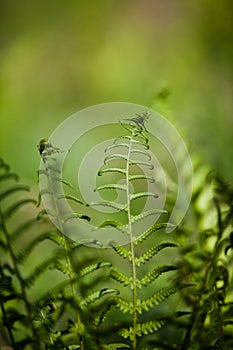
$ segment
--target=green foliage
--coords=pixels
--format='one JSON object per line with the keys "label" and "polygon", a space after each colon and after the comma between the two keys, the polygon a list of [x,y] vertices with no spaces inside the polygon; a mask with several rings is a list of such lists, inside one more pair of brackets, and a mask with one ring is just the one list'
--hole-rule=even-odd
{"label": "green foliage", "polygon": [[[153,167],[150,154],[149,138],[146,128],[147,113],[120,122],[125,131],[107,148],[103,165],[98,174],[103,180],[94,190],[101,194],[119,191],[120,195],[116,201],[103,199],[87,205],[73,194],[64,193],[65,188],[72,190],[73,185],[61,177],[59,166],[61,151],[45,140],[40,143],[39,150],[44,165],[38,174],[45,187],[41,188],[39,202],[30,196],[30,188],[19,183],[19,177],[11,171],[4,161],[0,159],[0,251],[1,255],[0,274],[0,341],[15,350],[86,349],[114,350],[119,349],[208,350],[232,348],[233,285],[232,281],[233,219],[233,187],[216,173],[210,173],[204,186],[200,176],[195,185],[190,211],[183,224],[167,237],[163,230],[174,226],[166,222],[167,211],[156,207],[157,194],[154,190],[155,182],[152,172]],[[99,205],[115,208],[117,214],[99,223],[99,227],[114,228],[126,237],[128,243],[123,246],[109,237],[108,249],[103,249],[98,240],[74,242],[62,233],[71,219],[91,221],[85,212],[86,208]],[[65,201],[71,201],[77,209],[70,213],[65,210]],[[172,207],[174,199],[170,197],[166,207]],[[195,175],[199,175],[199,167],[195,166]],[[48,220],[48,216],[56,223],[56,227]],[[154,205],[145,206],[147,199]],[[112,177],[108,184],[103,181]],[[45,208],[40,207],[41,198]],[[209,201],[211,190],[213,201]]]}
{"label": "green foliage", "polygon": [[[130,340],[132,349],[137,349],[145,336],[151,333],[155,333],[164,323],[164,315],[161,315],[161,319],[153,320],[151,315],[152,311],[162,303],[166,299],[184,287],[177,284],[166,287],[160,288],[150,296],[143,300],[139,295],[139,290],[144,292],[144,288],[154,283],[162,274],[166,274],[177,269],[176,265],[164,265],[153,267],[148,266],[146,275],[141,278],[137,277],[141,274],[142,265],[148,264],[154,257],[166,248],[178,248],[177,243],[164,241],[150,247],[146,244],[149,237],[158,231],[170,225],[167,223],[156,222],[156,216],[163,214],[168,214],[166,210],[158,209],[154,207],[136,213],[133,207],[134,201],[139,201],[151,197],[155,199],[158,197],[157,193],[147,189],[148,183],[156,183],[153,177],[150,173],[140,174],[139,168],[145,168],[151,171],[154,167],[151,161],[150,148],[145,123],[149,116],[147,112],[130,119],[126,119],[121,122],[122,126],[127,130],[128,134],[114,140],[113,144],[106,148],[107,155],[104,160],[104,164],[98,174],[103,176],[106,173],[113,173],[117,172],[121,174],[121,183],[111,183],[102,185],[97,187],[95,191],[110,190],[119,190],[124,192],[124,200],[120,202],[103,201],[106,206],[117,208],[125,217],[126,223],[115,221],[106,221],[100,225],[103,227],[112,226],[119,230],[129,237],[129,244],[125,247],[113,242],[108,243],[114,249],[118,256],[128,260],[128,266],[129,268],[127,273],[121,271],[116,267],[112,267],[110,275],[114,280],[123,286],[129,288],[131,292],[130,299],[127,299],[121,296],[115,298],[116,302],[115,307],[119,309],[123,314],[128,314],[133,315],[128,319],[130,327],[119,329],[119,333],[122,337]],[[151,216],[155,218],[148,229],[135,235],[137,225]],[[144,181],[143,189],[135,190],[132,193],[132,181],[135,185],[138,180]],[[94,205],[104,205],[101,200]],[[117,148],[117,153],[108,153],[114,152]],[[112,167],[109,164],[114,163]],[[123,290],[120,294],[124,294]]]}
{"label": "green foliage", "polygon": [[[93,291],[103,278],[103,273],[94,278],[95,272],[109,268],[109,263],[95,259],[93,254],[91,258],[85,256],[82,245],[75,243],[62,235],[59,231],[52,227],[43,215],[38,215],[34,219],[32,210],[32,218],[28,218],[26,222],[22,221],[18,226],[13,225],[14,218],[19,210],[30,203],[36,204],[35,199],[16,197],[18,191],[29,191],[28,187],[15,184],[15,180],[19,178],[12,174],[6,164],[1,159],[1,189],[0,193],[1,203],[0,211],[1,227],[0,246],[2,253],[0,272],[1,280],[1,291],[0,295],[1,315],[0,331],[5,335],[13,349],[22,349],[26,348],[37,349],[62,349],[66,348],[73,349],[96,348],[98,341],[96,335],[96,327],[102,324],[104,304],[107,304],[106,295],[119,293],[111,288],[103,288]],[[34,285],[40,281],[41,275],[45,275],[48,268],[60,272],[60,282],[50,289],[43,288],[43,294],[32,297]],[[51,241],[50,251],[47,258],[43,257],[30,272],[20,272],[27,269],[26,263],[31,260],[34,251],[40,248],[41,241]],[[51,144],[43,157],[47,170],[42,174],[49,179],[48,171],[55,173],[58,180],[58,174],[55,166],[47,168],[47,159],[49,155],[54,153]],[[52,196],[54,188],[49,186],[47,193]],[[89,275],[93,275],[92,279],[93,283],[86,281]],[[76,262],[77,251],[82,259]],[[27,234],[28,239],[22,243],[22,238]],[[61,196],[57,195],[55,200],[60,201]],[[59,213],[52,214],[59,218]],[[66,198],[73,200],[72,195]],[[64,222],[62,217],[60,225]],[[62,325],[58,325],[62,319]],[[59,211],[59,206],[55,207]]]}
{"label": "green foliage", "polygon": [[[181,266],[179,272],[186,281],[196,284],[197,287],[188,294],[184,292],[183,296],[187,304],[191,306],[192,311],[192,315],[186,331],[182,348],[183,349],[203,348],[208,349],[229,349],[233,346],[232,337],[232,293],[233,287],[230,273],[232,266],[232,244],[233,190],[232,186],[216,173],[211,172],[208,176],[206,186],[210,186],[210,182],[214,183],[214,188],[213,205],[210,209],[212,225],[204,229],[200,229],[197,234],[198,243],[195,245],[186,245],[181,251],[182,255]],[[185,226],[181,231],[182,235],[186,234],[186,230]],[[202,195],[201,189],[198,194],[199,200]],[[196,209],[198,204],[194,203]],[[205,212],[206,217],[209,213]]]}

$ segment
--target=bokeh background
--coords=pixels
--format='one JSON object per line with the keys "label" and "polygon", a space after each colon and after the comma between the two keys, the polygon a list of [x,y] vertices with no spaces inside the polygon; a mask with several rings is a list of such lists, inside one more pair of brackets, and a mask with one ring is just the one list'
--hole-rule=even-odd
{"label": "bokeh background", "polygon": [[[228,179],[232,179],[233,161],[233,85],[233,4],[232,0],[110,0],[95,1],[59,0],[42,0],[38,1],[20,0],[0,0],[0,146],[1,156],[25,179],[34,182],[39,164],[39,156],[36,146],[40,139],[48,136],[66,118],[80,109],[95,104],[115,101],[130,102],[155,107],[180,128],[185,130],[185,134],[192,149],[199,154],[201,160],[222,173]],[[168,94],[165,108],[160,105]]]}

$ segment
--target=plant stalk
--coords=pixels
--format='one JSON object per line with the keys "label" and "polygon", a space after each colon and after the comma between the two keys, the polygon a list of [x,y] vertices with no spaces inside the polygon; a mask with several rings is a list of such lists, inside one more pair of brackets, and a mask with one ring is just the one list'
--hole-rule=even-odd
{"label": "plant stalk", "polygon": [[[63,226],[60,220],[60,217],[62,214],[55,198],[54,199],[54,195],[56,195],[57,191],[55,184],[56,182],[54,181],[53,180],[53,176],[51,177],[46,161],[47,160],[42,157],[44,163],[46,171],[49,184],[49,188],[51,189],[51,194],[52,204],[56,211],[57,221],[58,219],[58,224],[60,232],[62,238],[62,242],[64,250],[65,250],[66,262],[68,269],[68,274],[70,281],[71,293],[74,300],[76,299],[76,294],[75,285],[73,281],[74,274],[73,271],[71,263],[69,247],[69,243],[67,238],[63,233]],[[76,317],[76,324],[77,334],[80,328],[81,329],[82,329],[82,325],[81,320],[79,313],[80,312],[77,312]],[[82,336],[79,336],[80,348],[80,350],[84,350],[84,343],[81,337]],[[55,175],[55,180],[57,181],[57,175]]]}
{"label": "plant stalk", "polygon": [[133,332],[132,349],[135,350],[137,347],[137,286],[136,284],[137,274],[135,262],[135,253],[133,239],[132,225],[131,214],[130,193],[129,171],[130,163],[130,157],[132,145],[132,138],[131,138],[129,143],[129,147],[127,156],[126,173],[126,187],[127,205],[128,223],[130,239],[130,246],[132,258],[131,265],[132,271],[133,301],[133,315],[132,313],[133,321]]}

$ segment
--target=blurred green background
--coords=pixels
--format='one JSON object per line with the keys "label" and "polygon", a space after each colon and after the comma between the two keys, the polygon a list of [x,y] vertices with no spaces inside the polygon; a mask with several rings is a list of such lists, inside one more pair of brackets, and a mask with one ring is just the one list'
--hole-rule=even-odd
{"label": "blurred green background", "polygon": [[41,138],[48,137],[55,128],[66,118],[84,107],[105,102],[120,101],[160,107],[156,97],[161,89],[168,88],[170,92],[167,111],[167,116],[180,128],[184,128],[192,148],[199,153],[202,159],[230,179],[233,166],[233,149],[232,145],[233,131],[233,86],[233,26],[232,22],[233,8],[233,0],[119,0],[87,1],[67,0],[32,1],[26,0],[0,0],[0,116],[1,120],[0,143],[1,156],[18,172],[29,181],[34,182],[39,164],[39,156],[36,146]]}

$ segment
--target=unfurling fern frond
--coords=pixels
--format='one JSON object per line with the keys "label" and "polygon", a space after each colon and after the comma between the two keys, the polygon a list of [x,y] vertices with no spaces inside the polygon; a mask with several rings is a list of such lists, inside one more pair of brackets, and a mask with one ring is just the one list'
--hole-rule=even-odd
{"label": "unfurling fern frond", "polygon": [[[106,154],[102,167],[97,174],[101,176],[108,174],[114,178],[115,174],[118,173],[118,178],[121,177],[121,182],[117,183],[113,181],[99,186],[94,190],[98,192],[116,190],[121,192],[120,201],[101,200],[91,204],[98,205],[104,205],[118,210],[121,214],[117,220],[107,219],[98,227],[112,227],[119,231],[127,237],[129,243],[125,246],[113,241],[109,238],[109,247],[112,247],[119,257],[125,259],[130,271],[123,271],[119,268],[113,267],[110,273],[112,279],[126,288],[130,288],[132,298],[129,300],[121,295],[114,298],[115,302],[115,306],[122,314],[131,314],[131,326],[120,330],[119,334],[131,340],[131,349],[138,349],[138,340],[142,335],[146,335],[154,332],[163,325],[163,321],[156,321],[140,322],[140,314],[145,321],[145,317],[144,313],[151,311],[163,301],[182,288],[177,285],[161,288],[150,297],[143,299],[139,296],[139,291],[152,284],[162,275],[175,271],[178,267],[174,265],[161,264],[151,269],[149,263],[155,255],[167,248],[178,248],[177,244],[173,242],[160,242],[151,246],[147,243],[149,239],[153,240],[154,234],[162,229],[172,225],[165,222],[159,222],[158,217],[168,212],[162,208],[156,208],[157,191],[154,188],[155,184],[155,180],[151,173],[154,167],[151,161],[152,158],[150,153],[149,140],[145,124],[150,114],[146,112],[131,118],[126,118],[121,121],[121,125],[127,130],[128,135],[121,136],[114,140],[105,150]],[[152,203],[153,199],[155,204],[139,211],[135,210],[136,206],[146,200]],[[139,278],[141,274],[140,267],[148,262],[148,268],[145,275]],[[142,227],[142,222],[147,222],[145,231],[138,233],[137,227]],[[142,242],[144,251],[142,254]]]}
{"label": "unfurling fern frond", "polygon": [[[79,243],[74,242],[64,235],[66,224],[70,219],[85,220],[90,221],[90,217],[85,214],[81,214],[74,212],[66,212],[64,203],[68,200],[78,204],[80,206],[84,204],[81,200],[70,194],[64,194],[62,184],[66,183],[61,177],[61,172],[59,168],[59,148],[54,149],[50,142],[42,153],[42,158],[44,165],[44,170],[40,176],[45,177],[46,187],[48,190],[45,195],[50,197],[49,203],[53,203],[49,211],[49,215],[52,211],[57,226],[60,230],[61,241],[60,245],[63,247],[64,255],[64,260],[58,259],[54,267],[63,272],[70,283],[65,284],[62,294],[66,301],[70,300],[71,309],[74,315],[73,320],[73,328],[68,330],[72,335],[75,340],[74,346],[76,345],[83,349],[95,347],[97,343],[97,330],[101,325],[104,318],[104,305],[111,305],[112,302],[107,302],[108,297],[117,294],[117,290],[110,288],[102,288],[101,283],[102,279],[106,279],[106,275],[105,271],[110,267],[110,263],[102,261],[98,261],[96,253],[90,259],[88,256],[90,248],[86,246],[84,250],[83,244],[88,243],[92,243],[97,249],[100,246],[97,240],[86,242],[83,241]],[[61,303],[59,318],[62,317],[70,318],[67,313],[69,311],[63,307],[63,303],[58,302],[58,310]],[[56,342],[62,341],[64,344],[64,337],[57,337]],[[98,285],[100,285],[100,289],[96,289]]]}

